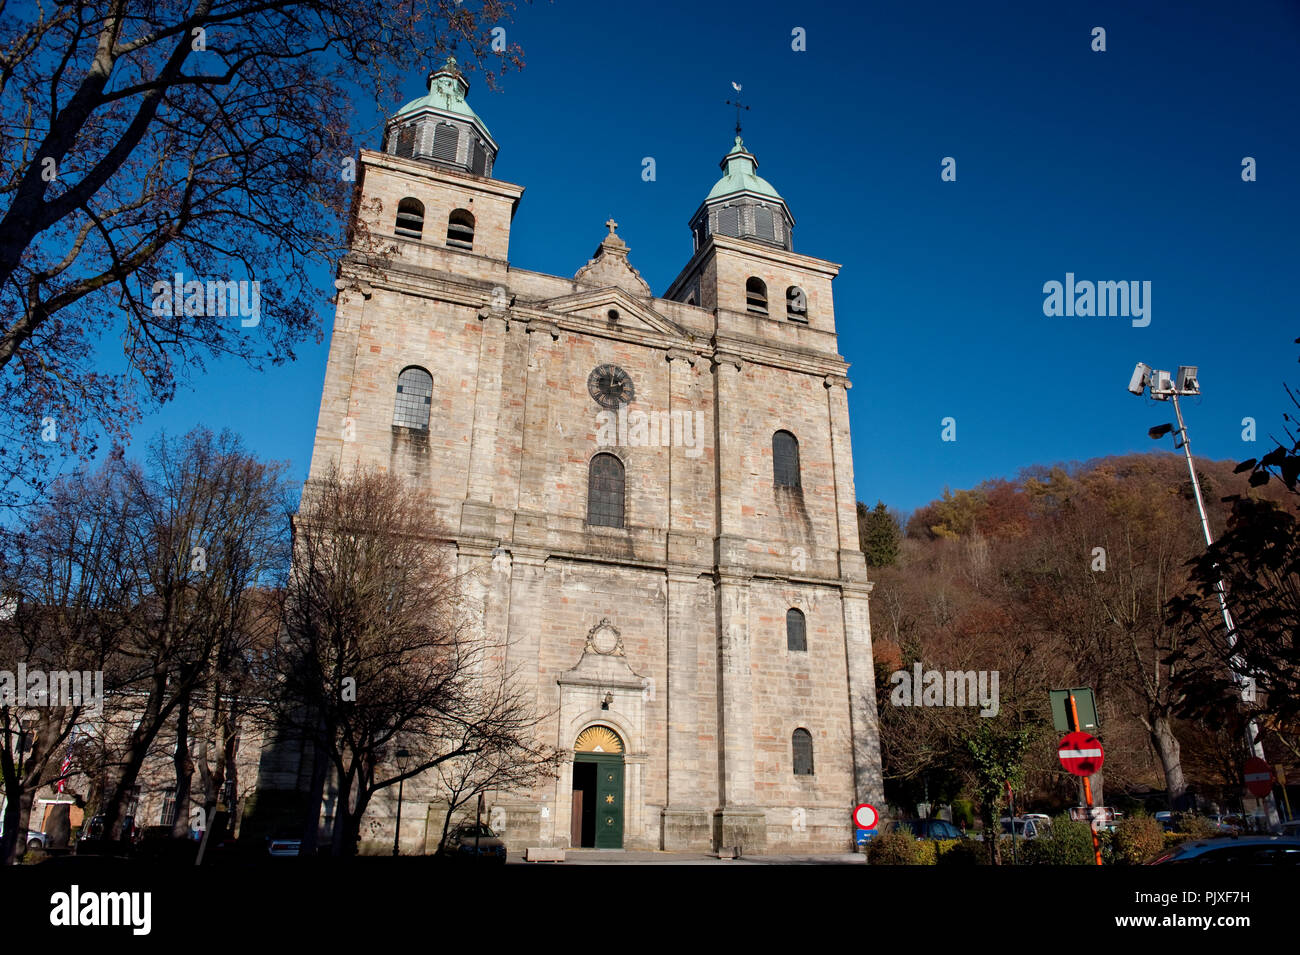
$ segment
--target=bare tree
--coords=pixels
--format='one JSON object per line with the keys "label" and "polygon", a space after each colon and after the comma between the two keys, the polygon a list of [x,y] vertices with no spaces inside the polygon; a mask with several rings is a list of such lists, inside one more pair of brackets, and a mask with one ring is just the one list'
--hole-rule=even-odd
{"label": "bare tree", "polygon": [[[541,750],[534,741],[538,720],[501,665],[493,643],[478,633],[447,555],[448,543],[438,538],[427,499],[387,473],[361,471],[345,479],[335,471],[308,486],[294,529],[294,562],[287,589],[284,637],[277,665],[283,681],[279,712],[280,723],[294,728],[329,765],[339,790],[331,850],[338,856],[356,853],[362,819],[374,793],[451,761],[482,756],[486,763],[536,762]],[[318,770],[307,814],[304,851],[312,851],[325,774]],[[387,771],[402,748],[409,753],[401,771]]]}
{"label": "bare tree", "polygon": [[117,649],[124,671],[120,685],[137,707],[121,763],[112,774],[103,805],[105,834],[116,836],[128,797],[151,750],[167,727],[175,726],[174,758],[178,835],[186,832],[193,772],[190,718],[200,699],[221,713],[220,697],[229,690],[226,680],[251,623],[250,591],[281,574],[287,562],[285,464],[261,462],[247,453],[236,435],[197,429],[181,440],[161,436],[152,447],[147,469],[135,464],[123,468],[121,509],[128,514],[126,555],[129,560],[121,642]]}
{"label": "bare tree", "polygon": [[[0,657],[9,667],[21,663],[49,674],[55,671],[99,672],[106,683],[93,690],[113,691],[120,676],[112,666],[120,639],[125,561],[125,525],[121,511],[113,506],[113,484],[121,476],[109,469],[90,477],[74,476],[54,484],[49,502],[33,513],[24,528],[0,532],[0,646]],[[64,778],[63,763],[77,722],[96,708],[81,685],[83,705],[48,705],[52,700],[0,702],[0,774],[7,799],[0,851],[0,864],[13,864],[24,853],[33,799],[40,790]]]}
{"label": "bare tree", "polygon": [[[522,64],[519,47],[501,43],[493,32],[514,10],[509,0],[409,0],[379,4],[360,0],[62,0],[56,3],[0,4],[0,344],[0,490],[10,503],[23,487],[39,489],[47,466],[63,453],[90,453],[98,434],[124,438],[142,401],[165,401],[174,393],[177,367],[198,368],[206,357],[234,355],[255,365],[294,358],[294,345],[319,334],[318,310],[326,300],[303,266],[328,263],[343,244],[344,212],[353,188],[353,122],[360,106],[396,98],[392,84],[453,50],[489,78]],[[215,302],[235,286],[211,293],[210,282],[243,282],[248,306],[258,282],[258,313],[234,318]],[[120,338],[124,370],[96,367],[95,344]],[[178,273],[202,289],[162,308],[159,297]]]}

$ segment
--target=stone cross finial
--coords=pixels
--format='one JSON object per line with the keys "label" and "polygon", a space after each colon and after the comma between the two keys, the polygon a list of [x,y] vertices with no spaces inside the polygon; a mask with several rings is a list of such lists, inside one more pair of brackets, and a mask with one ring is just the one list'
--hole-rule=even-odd
{"label": "stone cross finial", "polygon": [[608,228],[611,235],[614,235],[618,224],[612,217],[604,223]]}

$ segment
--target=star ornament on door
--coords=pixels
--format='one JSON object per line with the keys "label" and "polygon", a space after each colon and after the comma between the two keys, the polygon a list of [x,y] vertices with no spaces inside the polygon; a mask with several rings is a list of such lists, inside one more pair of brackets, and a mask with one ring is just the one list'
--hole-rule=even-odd
{"label": "star ornament on door", "polygon": [[608,794],[605,798],[606,804],[613,804],[615,800],[613,794]]}

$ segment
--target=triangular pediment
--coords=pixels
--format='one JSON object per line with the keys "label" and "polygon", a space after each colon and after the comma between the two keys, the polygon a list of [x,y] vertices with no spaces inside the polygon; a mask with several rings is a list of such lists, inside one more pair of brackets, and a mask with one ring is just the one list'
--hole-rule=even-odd
{"label": "triangular pediment", "polygon": [[[668,337],[679,338],[684,337],[684,330],[660,314],[640,299],[617,287],[606,287],[581,292],[536,303],[533,307],[543,311],[581,317],[605,326],[649,330]],[[611,321],[609,314],[611,308],[618,313],[617,320]]]}

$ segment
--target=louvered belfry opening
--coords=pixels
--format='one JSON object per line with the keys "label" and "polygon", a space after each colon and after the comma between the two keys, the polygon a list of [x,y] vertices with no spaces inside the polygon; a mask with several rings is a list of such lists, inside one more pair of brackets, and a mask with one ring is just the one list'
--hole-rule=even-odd
{"label": "louvered belfry opening", "polygon": [[807,305],[806,294],[799,286],[792,286],[787,289],[786,295],[787,307],[787,318],[799,321],[807,321]]}
{"label": "louvered belfry opening", "polygon": [[488,154],[486,145],[482,140],[474,139],[471,145],[471,155],[470,170],[473,174],[481,176],[486,176],[488,171]]}
{"label": "louvered belfry opening", "polygon": [[410,158],[414,156],[417,129],[415,125],[407,125],[399,130],[395,150],[395,154],[400,157]]}
{"label": "louvered belfry opening", "polygon": [[775,242],[775,229],[773,212],[771,208],[764,206],[754,207],[754,236],[762,241]]}
{"label": "louvered belfry opening", "polygon": [[768,302],[766,285],[762,280],[756,277],[750,277],[746,283],[746,303],[747,311],[762,315],[768,315]]}
{"label": "louvered belfry opening", "polygon": [[475,227],[475,218],[468,210],[458,209],[451,213],[448,220],[447,243],[449,247],[472,251]]}
{"label": "louvered belfry opening", "polygon": [[455,126],[449,123],[440,123],[435,126],[431,154],[431,158],[441,161],[452,163],[456,162],[458,149],[459,131]]}
{"label": "louvered belfry opening", "polygon": [[424,205],[418,200],[409,197],[401,200],[398,205],[394,232],[401,236],[418,239],[422,237],[424,217]]}

